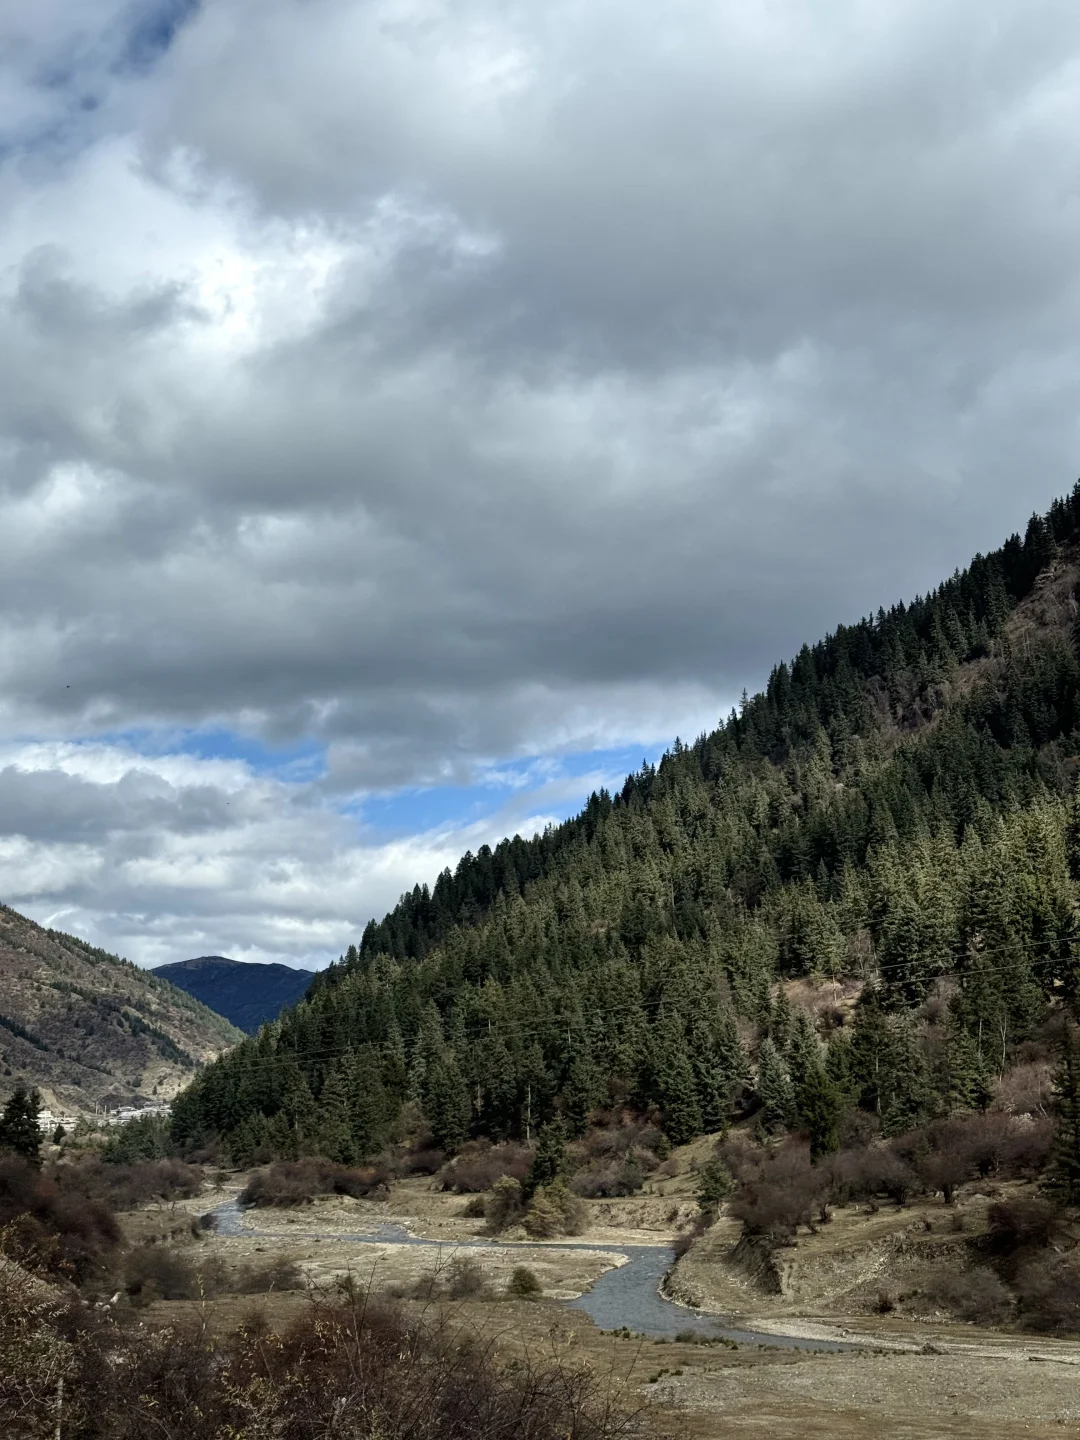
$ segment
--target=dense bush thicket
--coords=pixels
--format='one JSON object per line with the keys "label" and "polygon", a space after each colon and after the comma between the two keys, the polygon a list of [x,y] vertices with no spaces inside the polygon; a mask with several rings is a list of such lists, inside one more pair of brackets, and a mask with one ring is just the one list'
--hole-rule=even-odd
{"label": "dense bush thicket", "polygon": [[[703,1189],[713,1166],[730,1215],[742,1222],[744,1252],[764,1276],[776,1247],[790,1244],[801,1226],[813,1231],[830,1221],[833,1208],[858,1203],[874,1210],[885,1203],[902,1207],[920,1196],[941,1194],[949,1205],[963,1183],[999,1184],[1050,1176],[1040,1191],[1010,1191],[989,1206],[987,1229],[967,1238],[962,1251],[937,1262],[924,1289],[902,1294],[883,1289],[876,1308],[890,1310],[902,1299],[946,1311],[959,1319],[985,1324],[1010,1324],[1037,1331],[1080,1332],[1080,1255],[1075,1246],[1074,1221],[1047,1169],[1056,1137],[1048,1119],[993,1113],[958,1115],[883,1142],[851,1145],[814,1163],[806,1139],[793,1138],[761,1146],[742,1134],[717,1143],[715,1158],[702,1170]],[[713,1211],[701,1200],[707,1219]],[[959,1234],[964,1221],[956,1214]]]}
{"label": "dense bush thicket", "polygon": [[3,1238],[3,1254],[31,1270],[51,1277],[82,1283],[112,1263],[121,1236],[110,1208],[99,1199],[62,1187],[53,1176],[44,1174],[34,1163],[12,1152],[0,1155],[0,1234]]}
{"label": "dense bush thicket", "polygon": [[154,1201],[166,1203],[198,1195],[202,1182],[202,1172],[195,1166],[173,1159],[138,1161],[128,1164],[105,1162],[92,1155],[54,1165],[47,1171],[62,1191],[73,1196],[83,1196],[102,1202],[115,1211],[126,1211]]}
{"label": "dense bush thicket", "polygon": [[[716,1158],[737,1187],[727,1203],[729,1213],[742,1222],[746,1234],[780,1243],[792,1237],[799,1227],[826,1222],[830,1206],[864,1203],[872,1210],[883,1204],[906,1205],[914,1196],[941,1194],[950,1205],[959,1186],[973,1180],[1032,1180],[1044,1174],[1054,1147],[1054,1127],[1047,1118],[968,1112],[880,1142],[851,1145],[814,1162],[808,1142],[796,1135],[779,1144],[757,1145],[741,1134],[718,1144]],[[1040,1214],[1044,1225],[1063,1214],[1059,1206],[1049,1198],[1016,1208],[1030,1226]],[[1004,1204],[992,1209],[992,1234],[1001,1250],[1013,1211]]]}
{"label": "dense bush thicket", "polygon": [[287,1436],[296,1440],[490,1440],[609,1440],[622,1435],[648,1436],[646,1420],[618,1410],[604,1381],[589,1371],[524,1358],[512,1366],[499,1365],[489,1345],[468,1334],[408,1323],[399,1313],[366,1303],[358,1306],[313,1303],[293,1323],[277,1333],[256,1320],[225,1335],[211,1333],[196,1321],[158,1330],[131,1329],[106,1316],[40,1293],[21,1272],[0,1269],[0,1431],[7,1440],[50,1440],[58,1430],[69,1440],[145,1440],[149,1432],[165,1440],[220,1440],[224,1435]]}
{"label": "dense bush thicket", "polygon": [[[959,1110],[983,1107],[1019,1065],[1031,1077],[1053,1054],[1060,1007],[1080,990],[1076,918],[1080,872],[1080,815],[1069,796],[1080,744],[1080,671],[1073,630],[1080,488],[1017,536],[927,596],[839,630],[774,671],[766,688],[717,730],[629,777],[619,794],[596,793],[578,817],[529,841],[516,838],[466,857],[430,891],[420,886],[312,986],[309,998],[205,1071],[174,1106],[173,1135],[185,1147],[222,1135],[236,1161],[294,1159],[308,1152],[348,1166],[377,1155],[407,1131],[452,1154],[471,1137],[525,1141],[556,1115],[573,1138],[599,1106],[621,1107],[656,1120],[674,1143],[754,1108],[766,1130],[806,1129],[816,1158],[836,1149],[857,1112],[891,1136]],[[808,1007],[788,1002],[798,977],[837,980],[834,996]],[[636,1169],[627,1158],[595,1180],[596,1193],[633,1186]]]}
{"label": "dense bush thicket", "polygon": [[310,1203],[318,1196],[335,1194],[359,1198],[385,1192],[388,1176],[386,1171],[376,1166],[354,1169],[315,1159],[306,1159],[301,1161],[276,1163],[252,1176],[239,1198],[240,1205],[251,1207],[290,1207]]}

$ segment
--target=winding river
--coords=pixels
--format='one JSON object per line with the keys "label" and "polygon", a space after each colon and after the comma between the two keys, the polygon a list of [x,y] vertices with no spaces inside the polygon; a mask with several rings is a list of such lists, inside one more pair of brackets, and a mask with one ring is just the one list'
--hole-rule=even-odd
{"label": "winding river", "polygon": [[[549,1244],[554,1250],[579,1249],[627,1257],[626,1262],[603,1273],[584,1294],[565,1303],[567,1308],[583,1310],[601,1330],[625,1329],[655,1338],[691,1332],[707,1337],[800,1350],[837,1352],[861,1348],[849,1343],[759,1332],[682,1307],[664,1297],[659,1287],[675,1259],[671,1246],[614,1245],[561,1241]],[[451,1242],[418,1238],[399,1225],[386,1223],[369,1232],[337,1233],[335,1240],[358,1244],[393,1244],[436,1248],[538,1251],[546,1242],[474,1239]],[[278,1232],[248,1227],[244,1222],[245,1211],[233,1199],[214,1208],[218,1233],[224,1236],[263,1238],[328,1238],[315,1232]]]}

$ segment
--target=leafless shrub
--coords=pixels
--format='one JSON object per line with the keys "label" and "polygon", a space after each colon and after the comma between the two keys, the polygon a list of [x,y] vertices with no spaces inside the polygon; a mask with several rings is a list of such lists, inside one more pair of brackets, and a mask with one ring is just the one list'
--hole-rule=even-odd
{"label": "leafless shrub", "polygon": [[944,1271],[935,1276],[926,1289],[927,1296],[961,1320],[982,1324],[1002,1324],[1009,1319],[1013,1310],[1013,1301],[1010,1292],[993,1270],[982,1266],[973,1269]]}
{"label": "leafless shrub", "polygon": [[397,1175],[404,1178],[410,1175],[436,1175],[446,1162],[446,1156],[444,1151],[432,1145],[426,1145],[407,1152],[396,1160],[394,1167]]}
{"label": "leafless shrub", "polygon": [[12,1154],[0,1156],[0,1229],[6,1233],[6,1253],[25,1268],[82,1283],[109,1264],[121,1237],[112,1211],[100,1201],[60,1189],[53,1176],[44,1174],[21,1158]]}
{"label": "leafless shrub", "polygon": [[843,1204],[858,1200],[868,1201],[874,1208],[883,1194],[902,1206],[918,1185],[918,1177],[910,1165],[893,1149],[879,1144],[862,1149],[846,1150],[830,1158],[822,1168],[828,1176],[829,1193],[834,1203]]}
{"label": "leafless shrub", "polygon": [[800,1224],[812,1225],[821,1208],[827,1192],[828,1177],[824,1171],[811,1165],[808,1147],[798,1142],[790,1142],[776,1149],[760,1152],[756,1167],[741,1166],[741,1182],[734,1196],[728,1203],[729,1214],[742,1222],[745,1236],[752,1239],[761,1238],[776,1243],[791,1239]]}
{"label": "leafless shrub", "polygon": [[532,1154],[524,1147],[509,1143],[492,1145],[474,1142],[462,1150],[440,1173],[440,1182],[444,1190],[451,1190],[457,1193],[481,1193],[489,1190],[505,1175],[521,1182],[527,1176]]}
{"label": "leafless shrub", "polygon": [[309,1203],[318,1195],[336,1194],[359,1198],[385,1191],[389,1176],[384,1168],[374,1166],[352,1169],[316,1158],[290,1162],[279,1162],[253,1176],[239,1198],[240,1205],[255,1207],[289,1207]]}
{"label": "leafless shrub", "polygon": [[610,1161],[592,1162],[578,1169],[572,1177],[570,1184],[574,1193],[584,1198],[599,1198],[624,1197],[637,1193],[641,1188],[646,1177],[646,1168],[639,1158],[637,1152],[632,1152],[620,1161]]}
{"label": "leafless shrub", "polygon": [[449,1297],[454,1300],[478,1298],[487,1292],[487,1285],[482,1267],[472,1256],[458,1255],[451,1260],[446,1270],[446,1286]]}
{"label": "leafless shrub", "polygon": [[657,1160],[656,1150],[663,1137],[662,1131],[653,1124],[621,1114],[605,1123],[591,1128],[573,1148],[580,1153],[583,1162],[621,1160],[635,1154],[644,1168],[650,1170],[655,1167]]}
{"label": "leafless shrub", "polygon": [[49,1174],[63,1191],[99,1200],[119,1211],[131,1210],[153,1201],[164,1203],[199,1195],[203,1180],[202,1170],[176,1159],[166,1159],[115,1164],[102,1162],[98,1157],[89,1157],[72,1164],[62,1163],[50,1168]]}
{"label": "leafless shrub", "polygon": [[1072,1264],[1044,1254],[1030,1259],[1020,1267],[1015,1282],[1020,1322],[1025,1328],[1041,1332],[1080,1333],[1080,1276]]}
{"label": "leafless shrub", "polygon": [[953,1204],[957,1190],[970,1177],[971,1169],[967,1156],[961,1152],[950,1148],[931,1151],[916,1158],[916,1172],[930,1191],[940,1191],[946,1204]]}
{"label": "leafless shrub", "polygon": [[1015,1115],[1028,1114],[1045,1118],[1051,1103],[1052,1091],[1053,1064],[1047,1059],[1018,1064],[994,1084],[994,1104],[997,1109]]}
{"label": "leafless shrub", "polygon": [[200,1291],[199,1277],[195,1267],[187,1257],[167,1248],[145,1246],[137,1249],[129,1255],[124,1268],[124,1288],[131,1302],[137,1306],[144,1306],[156,1300],[188,1300],[198,1298]]}
{"label": "leafless shrub", "polygon": [[261,1265],[241,1266],[226,1279],[218,1293],[226,1292],[236,1294],[260,1294],[298,1291],[306,1288],[306,1281],[303,1273],[293,1261],[284,1258],[280,1258]]}
{"label": "leafless shrub", "polygon": [[988,1245],[993,1254],[1005,1257],[1013,1255],[1018,1251],[1044,1249],[1065,1235],[1067,1218],[1063,1211],[1051,1201],[1042,1197],[1020,1197],[994,1202],[988,1210]]}

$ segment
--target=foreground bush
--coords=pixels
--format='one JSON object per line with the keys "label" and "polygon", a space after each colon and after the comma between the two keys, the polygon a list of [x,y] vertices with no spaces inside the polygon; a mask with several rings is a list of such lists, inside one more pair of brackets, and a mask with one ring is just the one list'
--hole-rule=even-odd
{"label": "foreground bush", "polygon": [[360,1198],[385,1191],[388,1177],[384,1170],[375,1166],[353,1169],[322,1160],[306,1159],[292,1162],[278,1162],[253,1176],[239,1198],[239,1204],[246,1207],[289,1207],[311,1203],[316,1196],[334,1194]]}
{"label": "foreground bush", "polygon": [[407,1322],[399,1312],[363,1305],[314,1303],[280,1334],[256,1323],[214,1336],[196,1320],[156,1331],[131,1328],[88,1311],[78,1314],[35,1296],[0,1270],[0,1433],[8,1440],[45,1440],[59,1432],[69,1440],[221,1440],[225,1437],[356,1440],[602,1440],[650,1434],[641,1414],[628,1415],[613,1404],[609,1384],[586,1369],[522,1359],[503,1367],[488,1344],[468,1333]]}
{"label": "foreground bush", "polygon": [[110,1208],[100,1200],[61,1189],[52,1175],[43,1174],[36,1166],[14,1154],[0,1155],[0,1232],[4,1239],[3,1252],[28,1270],[80,1284],[108,1267],[121,1237]]}

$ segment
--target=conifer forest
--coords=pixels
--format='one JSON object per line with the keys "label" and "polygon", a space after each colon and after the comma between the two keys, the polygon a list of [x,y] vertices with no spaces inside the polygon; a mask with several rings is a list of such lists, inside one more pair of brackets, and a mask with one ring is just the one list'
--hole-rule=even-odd
{"label": "conifer forest", "polygon": [[[217,1136],[236,1164],[313,1155],[346,1165],[370,1159],[407,1131],[451,1154],[471,1139],[532,1141],[552,1121],[573,1138],[601,1111],[647,1116],[674,1145],[753,1116],[761,1134],[804,1131],[816,1156],[837,1148],[838,1136],[863,1124],[887,1138],[988,1103],[992,1090],[1063,1045],[1080,983],[1080,805],[1075,794],[1080,738],[1080,486],[993,553],[979,556],[933,591],[810,642],[710,734],[675,743],[659,763],[630,774],[618,793],[595,792],[579,815],[528,840],[519,836],[466,855],[431,886],[417,886],[313,982],[305,999],[204,1070],[173,1108],[174,1141],[189,1148]],[[792,1003],[803,981],[828,1004]]]}

